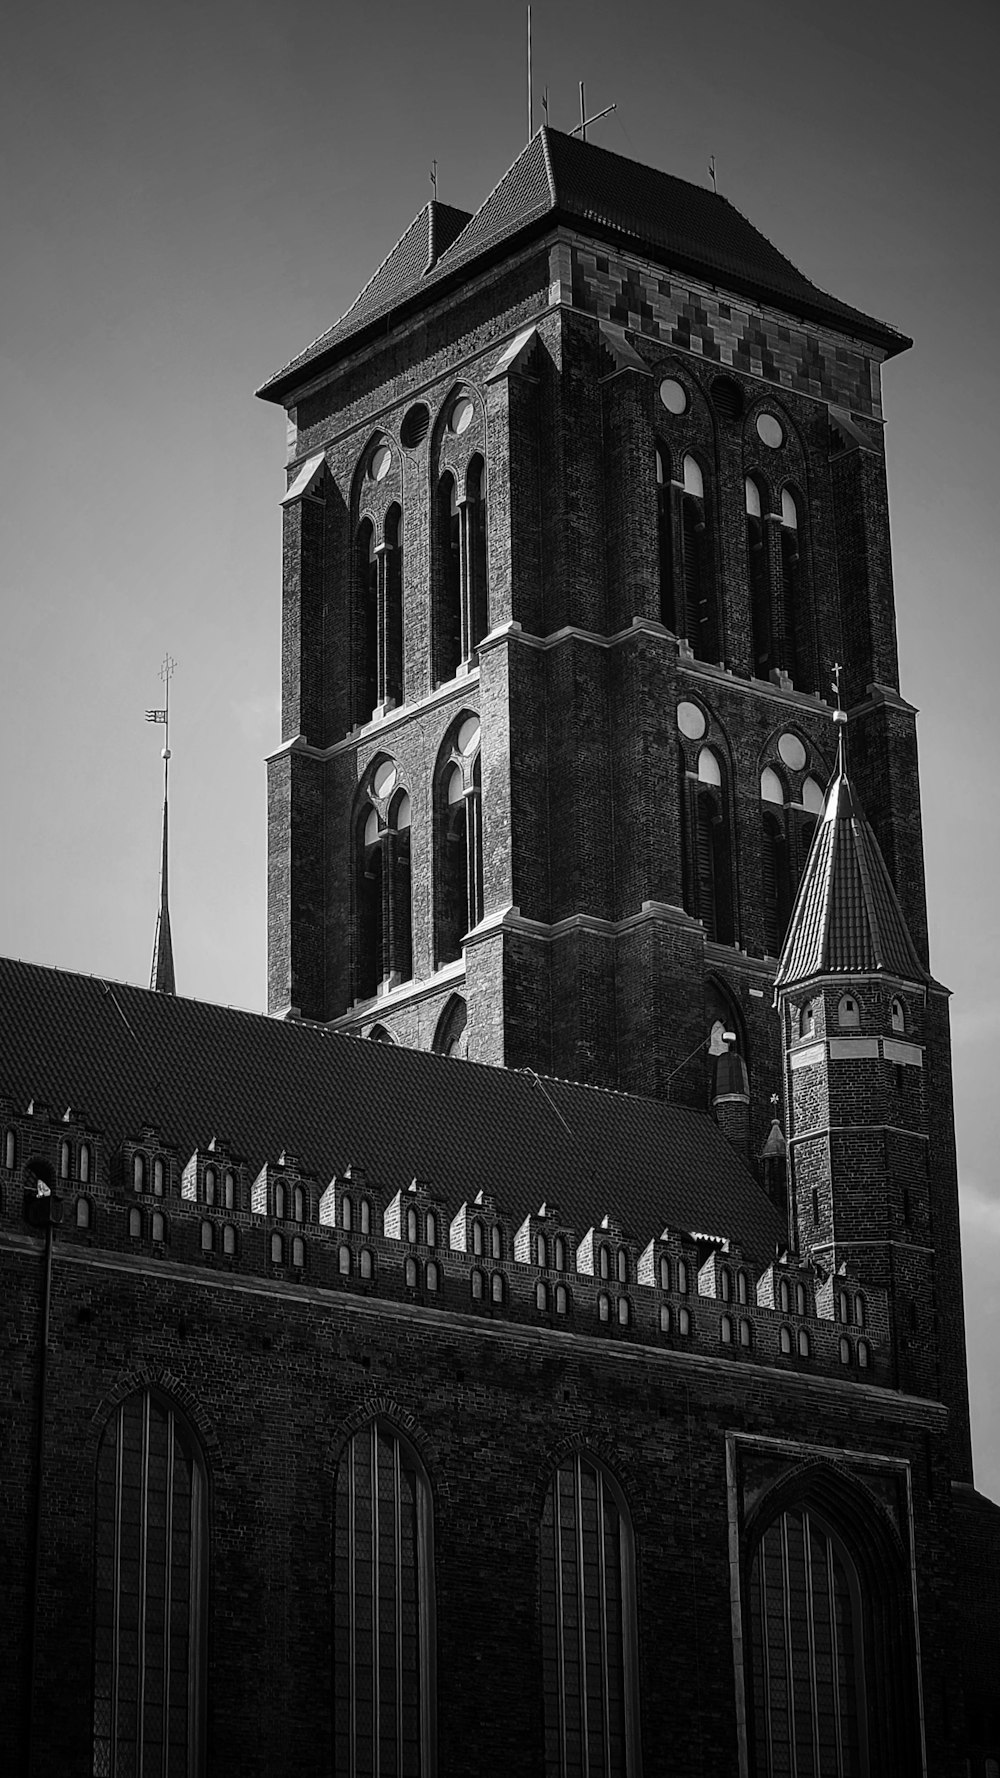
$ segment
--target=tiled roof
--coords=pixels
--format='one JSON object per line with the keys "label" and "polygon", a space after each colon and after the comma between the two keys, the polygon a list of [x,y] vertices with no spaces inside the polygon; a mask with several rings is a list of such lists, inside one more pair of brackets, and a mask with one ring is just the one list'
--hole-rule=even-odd
{"label": "tiled roof", "polygon": [[216,1135],[249,1163],[252,1175],[286,1149],[323,1185],[353,1162],[390,1194],[420,1176],[439,1189],[450,1217],[482,1188],[495,1193],[501,1213],[516,1227],[543,1202],[556,1203],[580,1237],[610,1210],[642,1244],[665,1226],[730,1237],[762,1264],[771,1258],[784,1229],[766,1196],[709,1116],[663,1103],[334,1034],[319,1026],[281,1021],[38,966],[0,959],[0,1095],[23,1107],[34,1098],[59,1114],[70,1104],[113,1148],[145,1124],[155,1125],[183,1162]]}
{"label": "tiled roof", "polygon": [[917,954],[878,843],[849,783],[841,738],[837,764],[798,891],[776,976],[776,987],[786,987],[818,976],[886,974],[918,983],[930,979]]}
{"label": "tiled roof", "polygon": [[[911,343],[895,330],[817,289],[723,196],[545,126],[539,130],[474,215],[437,204],[423,210],[350,309],[312,345],[261,387],[260,394],[277,400],[293,385],[296,372],[331,353],[406,300],[427,292],[526,233],[561,219],[584,232],[625,244],[666,265],[709,280],[897,351]],[[431,211],[439,218],[432,251],[425,253]]]}

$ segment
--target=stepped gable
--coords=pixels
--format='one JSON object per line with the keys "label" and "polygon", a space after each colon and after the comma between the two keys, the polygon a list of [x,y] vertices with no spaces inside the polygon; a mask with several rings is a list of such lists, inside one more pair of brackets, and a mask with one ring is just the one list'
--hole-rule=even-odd
{"label": "stepped gable", "polygon": [[[905,335],[817,288],[726,199],[704,188],[544,125],[533,137],[474,215],[436,203],[421,212],[354,304],[336,324],[257,391],[263,397],[280,401],[304,366],[319,360],[410,297],[432,293],[445,281],[529,234],[549,228],[559,221],[645,255],[656,262],[867,340],[892,356],[913,344]],[[427,228],[423,220],[433,210],[439,217],[433,248],[419,263]]]}
{"label": "stepped gable", "polygon": [[569,1225],[582,1229],[598,1224],[612,1201],[635,1228],[719,1228],[763,1264],[772,1257],[784,1228],[769,1200],[709,1116],[668,1104],[336,1034],[319,1026],[284,1021],[43,967],[0,959],[0,1096],[26,1105],[31,1098],[78,1105],[112,1150],[141,1121],[154,1122],[180,1154],[190,1154],[218,1128],[247,1161],[250,1177],[285,1147],[322,1181],[354,1163],[390,1195],[417,1176],[431,1180],[451,1210],[481,1189],[495,1194],[515,1229],[545,1195],[558,1202]]}
{"label": "stepped gable", "polygon": [[776,990],[825,975],[857,976],[882,974],[924,984],[931,979],[917,954],[878,842],[850,784],[841,733],[837,762],[797,894],[775,980]]}

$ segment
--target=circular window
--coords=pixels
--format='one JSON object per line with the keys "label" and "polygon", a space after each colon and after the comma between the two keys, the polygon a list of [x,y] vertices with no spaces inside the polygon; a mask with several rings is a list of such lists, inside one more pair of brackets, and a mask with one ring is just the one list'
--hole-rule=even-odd
{"label": "circular window", "polygon": [[711,393],[713,404],[720,417],[727,420],[736,420],[742,415],[744,403],[743,392],[739,384],[727,377],[719,377],[714,380],[711,387]]}
{"label": "circular window", "polygon": [[707,726],[706,719],[700,707],[689,701],[681,701],[677,708],[677,721],[680,732],[686,737],[693,740],[702,738],[706,732]]}
{"label": "circular window", "polygon": [[791,770],[798,771],[805,767],[807,756],[802,741],[794,734],[786,731],[778,740],[778,752],[781,759]]}
{"label": "circular window", "polygon": [[480,741],[480,724],[476,718],[470,717],[461,724],[457,737],[457,750],[466,757],[472,754],[478,746]]}
{"label": "circular window", "polygon": [[454,402],[449,419],[449,428],[455,435],[460,435],[466,432],[472,423],[475,413],[474,403],[466,396],[461,396]]}
{"label": "circular window", "polygon": [[391,760],[384,760],[376,769],[373,779],[373,790],[375,795],[380,798],[388,796],[395,786],[397,779],[397,768]]}
{"label": "circular window", "polygon": [[683,415],[687,410],[689,404],[687,392],[681,383],[673,378],[666,378],[661,382],[659,392],[661,401],[666,410],[675,415]]}
{"label": "circular window", "polygon": [[430,415],[427,406],[422,403],[417,403],[409,409],[404,417],[400,430],[401,443],[407,448],[413,448],[420,444],[426,436],[429,429]]}
{"label": "circular window", "polygon": [[371,479],[377,482],[382,481],[388,473],[392,462],[391,452],[387,444],[381,444],[375,450],[372,455],[369,467],[369,474]]}
{"label": "circular window", "polygon": [[756,418],[756,431],[762,443],[769,448],[777,450],[784,442],[784,430],[779,420],[772,413],[762,412]]}

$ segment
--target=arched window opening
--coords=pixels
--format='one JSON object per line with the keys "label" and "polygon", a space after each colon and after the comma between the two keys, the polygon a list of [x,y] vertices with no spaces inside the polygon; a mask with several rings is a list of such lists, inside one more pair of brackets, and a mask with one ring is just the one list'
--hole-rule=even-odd
{"label": "arched window opening", "polygon": [[407,1209],[406,1220],[406,1238],[409,1243],[416,1244],[419,1240],[419,1229],[418,1214],[415,1208],[411,1206]]}
{"label": "arched window opening", "polygon": [[207,1543],[205,1475],[196,1441],[168,1404],[148,1391],[132,1395],[119,1407],[104,1430],[98,1454],[95,1546],[93,1770],[114,1778],[141,1772],[198,1773],[202,1768],[204,1697],[204,1608]]}
{"label": "arched window opening", "polygon": [[468,1054],[468,1040],[467,1033],[468,1023],[466,1001],[460,996],[453,996],[447,1004],[441,1016],[435,1036],[433,1046],[434,1052],[455,1059],[462,1059]]}
{"label": "arched window opening", "polygon": [[435,778],[434,807],[435,833],[435,953],[439,965],[460,958],[464,936],[481,922],[484,904],[480,735],[479,719],[469,714],[458,722],[442,752]]}
{"label": "arched window opening", "polygon": [[692,1331],[692,1319],[690,1311],[685,1307],[682,1306],[678,1311],[677,1321],[678,1333],[682,1336],[689,1336]]}
{"label": "arched window opening", "polygon": [[748,477],[745,482],[747,569],[750,599],[751,632],[753,671],[755,678],[767,680],[773,664],[771,590],[767,542],[761,492],[756,482]]}
{"label": "arched window opening", "polygon": [[787,1326],[783,1325],[780,1330],[779,1339],[779,1348],[782,1355],[788,1356],[792,1354],[793,1350],[793,1338],[791,1329]]}
{"label": "arched window opening", "polygon": [[687,1294],[689,1290],[689,1270],[687,1262],[681,1258],[677,1263],[677,1290],[679,1294]]}
{"label": "arched window opening", "polygon": [[388,708],[403,702],[403,576],[402,517],[399,505],[394,505],[388,512],[385,523],[385,539],[381,569],[384,585],[384,606],[379,667],[379,703]]}
{"label": "arched window opening", "polygon": [[349,1195],[343,1194],[341,1201],[341,1226],[345,1231],[350,1232],[352,1228],[353,1218],[353,1212],[352,1201]]}
{"label": "arched window opening", "polygon": [[417,1288],[419,1284],[419,1266],[417,1260],[412,1256],[407,1256],[404,1266],[404,1282],[409,1289]]}
{"label": "arched window opening", "polygon": [[858,1367],[862,1369],[867,1369],[870,1364],[870,1348],[866,1340],[860,1339],[857,1344],[857,1350],[856,1352]]}
{"label": "arched window opening", "polygon": [[133,1239],[141,1239],[143,1232],[143,1219],[141,1210],[134,1206],[129,1213],[129,1236]]}
{"label": "arched window opening", "polygon": [[784,1314],[790,1313],[791,1305],[791,1295],[789,1283],[786,1279],[782,1278],[779,1282],[778,1293],[778,1307],[780,1312]]}
{"label": "arched window opening", "polygon": [[616,1273],[618,1282],[623,1285],[629,1282],[629,1273],[628,1254],[626,1248],[619,1248],[616,1257]]}
{"label": "arched window opening", "polygon": [[747,1274],[742,1270],[737,1273],[737,1300],[742,1305],[748,1304],[749,1300],[749,1286]]}
{"label": "arched window opening", "polygon": [[[412,934],[410,840],[411,809],[409,795],[400,788],[392,799],[384,827],[380,822],[377,809],[366,803],[359,818],[358,847],[357,902],[358,941],[356,998],[365,999],[412,977]],[[385,762],[392,773],[391,762]]]}
{"label": "arched window opening", "polygon": [[565,1315],[568,1311],[568,1292],[566,1287],[561,1284],[557,1284],[555,1294],[555,1310],[557,1315]]}
{"label": "arched window opening", "polygon": [[720,1339],[723,1344],[731,1344],[733,1339],[733,1324],[730,1316],[726,1315],[721,1318],[720,1325]]}
{"label": "arched window opening", "polygon": [[165,1189],[165,1166],[162,1157],[156,1157],[153,1162],[152,1175],[152,1187],[154,1196],[163,1196]]}
{"label": "arched window opening", "polygon": [[426,1288],[428,1292],[435,1293],[439,1290],[439,1267],[438,1262],[432,1259],[427,1262],[425,1277]]}
{"label": "arched window opening", "polygon": [[351,1248],[344,1242],[338,1248],[338,1273],[342,1276],[350,1276],[352,1268],[352,1255]]}
{"label": "arched window opening", "polygon": [[606,1323],[610,1321],[611,1311],[611,1305],[609,1296],[605,1292],[601,1292],[598,1297],[598,1317],[600,1322]]}
{"label": "arched window opening", "polygon": [[226,1224],[223,1230],[223,1252],[226,1256],[233,1257],[237,1252],[237,1230],[232,1224]]}
{"label": "arched window opening", "polygon": [[489,629],[488,606],[488,564],[485,486],[485,463],[479,455],[471,460],[466,479],[466,500],[465,507],[467,532],[469,625],[468,652],[472,653]]}
{"label": "arched window opening", "polygon": [[274,1216],[284,1219],[287,1215],[287,1188],[282,1180],[275,1182],[273,1195],[274,1207]]}
{"label": "arched window opening", "polygon": [[687,777],[687,855],[685,877],[687,911],[703,922],[709,939],[722,944],[732,944],[735,938],[733,905],[731,847],[728,795],[717,755],[708,747],[700,749],[696,779]]}
{"label": "arched window opening", "polygon": [[498,1272],[494,1272],[491,1277],[491,1301],[497,1305],[503,1305],[505,1298],[505,1283],[503,1275]]}
{"label": "arched window opening", "polygon": [[[894,997],[891,1004],[891,1028],[894,1033],[905,1033],[906,1029],[905,1009],[902,1002],[898,997]],[[81,1180],[83,1175],[81,1170]]]}
{"label": "arched window opening", "polygon": [[71,1177],[72,1157],[72,1150],[70,1142],[64,1139],[60,1144],[59,1167],[59,1176],[61,1180],[67,1180]]}
{"label": "arched window opening", "polygon": [[560,1235],[556,1235],[554,1242],[553,1263],[556,1270],[565,1272],[567,1264],[567,1252],[565,1238]]}
{"label": "arched window opening", "polygon": [[706,517],[706,504],[702,472],[694,458],[689,455],[683,459],[682,534],[684,633],[697,659],[719,662],[721,653],[716,596],[711,565],[711,544]]}
{"label": "arched window opening", "polygon": [[752,1323],[744,1317],[739,1320],[739,1343],[742,1348],[747,1349],[751,1349],[753,1340],[752,1329]]}
{"label": "arched window opening", "polygon": [[291,1245],[291,1265],[300,1270],[305,1266],[306,1251],[304,1239],[300,1236],[294,1236]]}
{"label": "arched window opening", "polygon": [[608,1280],[612,1277],[611,1254],[610,1248],[603,1243],[599,1248],[598,1255],[598,1276],[603,1280]]}
{"label": "arched window opening", "polygon": [[216,1192],[217,1178],[215,1168],[210,1165],[205,1167],[204,1176],[204,1202],[210,1206],[214,1206],[216,1202]]}
{"label": "arched window opening", "polygon": [[732,1275],[728,1268],[722,1267],[719,1273],[719,1292],[721,1300],[728,1302],[732,1300],[733,1290]]}
{"label": "arched window opening", "polygon": [[434,1761],[434,1606],[432,1501],[426,1475],[411,1446],[387,1422],[375,1421],[352,1437],[338,1465],[335,1498],[333,1668],[334,1714],[333,1768],[338,1772],[410,1774],[412,1778],[429,1778]]}
{"label": "arched window opening", "polygon": [[89,1199],[85,1197],[79,1197],[76,1202],[75,1219],[77,1228],[83,1230],[90,1230],[92,1223],[92,1207]]}
{"label": "arched window opening", "polygon": [[541,1268],[547,1268],[548,1264],[548,1245],[546,1237],[544,1233],[538,1232],[536,1236],[536,1264]]}
{"label": "arched window opening", "polygon": [[846,1336],[842,1336],[839,1341],[839,1354],[841,1365],[849,1365],[852,1363],[853,1353],[851,1342]]}
{"label": "arched window opening", "polygon": [[838,1023],[841,1028],[856,1029],[860,1026],[860,1005],[855,995],[843,995],[840,1000],[838,1006]]}
{"label": "arched window opening", "polygon": [[472,1227],[472,1251],[474,1256],[482,1256],[484,1252],[484,1225],[478,1218],[473,1220]]}
{"label": "arched window opening", "polygon": [[536,1309],[543,1313],[548,1311],[548,1284],[543,1280],[539,1280],[536,1286]]}
{"label": "arched window opening", "polygon": [[671,519],[671,476],[668,456],[664,447],[658,443],[655,450],[658,560],[659,566],[659,619],[668,629],[676,630],[677,616],[674,586],[673,557],[673,533]]}
{"label": "arched window opening", "polygon": [[284,1237],[279,1233],[273,1233],[270,1238],[270,1257],[273,1264],[280,1265],[284,1263]]}
{"label": "arched window opening", "polygon": [[750,1635],[751,1701],[756,1771],[760,1778],[801,1771],[844,1774],[844,1778],[866,1778],[870,1770],[864,1656],[865,1633],[863,1595],[858,1570],[845,1544],[830,1526],[808,1509],[787,1510],[774,1519],[757,1541],[750,1567],[748,1611]]}
{"label": "arched window opening", "polygon": [[540,1540],[542,1673],[545,1722],[545,1778],[585,1778],[586,1774],[607,1773],[626,1778],[635,1771],[637,1742],[635,1565],[631,1523],[623,1497],[599,1464],[577,1452],[562,1464],[551,1480],[543,1505]]}
{"label": "arched window opening", "polygon": [[293,1220],[298,1223],[302,1223],[306,1218],[306,1198],[302,1187],[296,1185],[293,1192]]}
{"label": "arched window opening", "polygon": [[436,1248],[438,1239],[437,1216],[433,1210],[427,1210],[425,1226],[425,1243],[430,1248]]}
{"label": "arched window opening", "polygon": [[371,1280],[374,1275],[374,1259],[371,1250],[363,1247],[359,1256],[359,1275],[364,1280]]}
{"label": "arched window opening", "polygon": [[789,848],[782,818],[766,806],[761,817],[761,842],[764,942],[765,954],[776,957],[780,955],[790,917],[792,899]]}
{"label": "arched window opening", "polygon": [[502,1228],[497,1224],[493,1224],[490,1233],[491,1258],[495,1261],[501,1261],[503,1257],[503,1241]]}
{"label": "arched window opening", "polygon": [[369,1235],[371,1232],[371,1205],[369,1200],[362,1198],[360,1206],[360,1231],[362,1235]]}
{"label": "arched window opening", "polygon": [[462,658],[462,592],[461,525],[456,484],[452,474],[446,474],[439,480],[435,507],[434,678],[439,684],[454,677]]}
{"label": "arched window opening", "polygon": [[209,1221],[203,1221],[200,1226],[200,1245],[203,1252],[214,1252],[215,1240],[215,1232],[213,1224]]}
{"label": "arched window opening", "polygon": [[166,1219],[162,1212],[154,1211],[151,1218],[151,1238],[153,1242],[161,1244],[165,1243],[168,1231]]}
{"label": "arched window opening", "polygon": [[866,1325],[866,1304],[864,1296],[859,1293],[854,1297],[854,1324],[858,1327],[863,1329]]}
{"label": "arched window opening", "polygon": [[839,1321],[846,1324],[850,1323],[851,1318],[849,1297],[845,1291],[839,1291],[836,1298],[836,1314]]}
{"label": "arched window opening", "polygon": [[800,1328],[798,1334],[797,1341],[798,1353],[801,1358],[805,1359],[809,1359],[811,1355],[811,1343],[808,1331],[804,1328]]}
{"label": "arched window opening", "polygon": [[223,1198],[223,1207],[228,1210],[236,1209],[236,1184],[235,1175],[231,1170],[227,1170],[224,1175]]}
{"label": "arched window opening", "polygon": [[670,1334],[672,1330],[672,1313],[670,1305],[664,1304],[660,1306],[659,1315],[659,1328],[661,1333],[666,1334]]}
{"label": "arched window opening", "polygon": [[804,645],[806,614],[801,610],[803,589],[800,583],[799,517],[797,502],[791,490],[786,486],[781,493],[780,551],[781,555],[781,610],[780,615],[781,665],[796,687],[807,690],[812,688],[804,683],[806,658]]}
{"label": "arched window opening", "polygon": [[146,1157],[141,1153],[137,1152],[133,1158],[133,1190],[140,1192],[145,1192],[147,1184],[147,1166]]}
{"label": "arched window opening", "polygon": [[661,1289],[667,1290],[671,1289],[671,1275],[670,1262],[667,1255],[661,1255],[658,1264],[658,1282]]}
{"label": "arched window opening", "polygon": [[804,1284],[800,1282],[795,1286],[796,1313],[801,1316],[807,1315],[808,1310],[808,1302],[806,1290]]}
{"label": "arched window opening", "polygon": [[379,571],[374,526],[367,518],[360,526],[356,538],[357,634],[356,644],[357,656],[355,720],[361,724],[370,720],[378,700]]}
{"label": "arched window opening", "polygon": [[474,1269],[471,1274],[470,1282],[471,1294],[473,1300],[483,1300],[485,1284],[484,1275],[480,1270]]}
{"label": "arched window opening", "polygon": [[631,1306],[630,1299],[626,1296],[618,1296],[617,1303],[618,1321],[621,1326],[626,1327],[630,1325],[631,1321]]}
{"label": "arched window opening", "polygon": [[815,1031],[815,1014],[813,1002],[808,1001],[801,1007],[799,1017],[799,1036],[803,1038],[814,1036]]}
{"label": "arched window opening", "polygon": [[16,1131],[12,1128],[8,1128],[5,1133],[3,1150],[4,1158],[4,1165],[7,1170],[13,1170],[17,1163],[17,1138]]}

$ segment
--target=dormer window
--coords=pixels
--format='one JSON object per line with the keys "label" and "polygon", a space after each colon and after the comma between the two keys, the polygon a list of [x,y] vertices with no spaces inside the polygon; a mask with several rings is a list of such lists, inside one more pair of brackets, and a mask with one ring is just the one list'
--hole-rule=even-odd
{"label": "dormer window", "polygon": [[813,1002],[809,1001],[801,1008],[799,1016],[799,1037],[804,1038],[812,1037],[815,1033],[815,1015]]}
{"label": "dormer window", "polygon": [[898,997],[894,997],[891,1004],[891,1028],[893,1032],[903,1034],[906,1030],[906,1021],[903,1003]]}
{"label": "dormer window", "polygon": [[841,1028],[848,1029],[857,1029],[860,1024],[860,1004],[855,995],[845,995],[840,1000],[838,1006],[838,1023]]}

